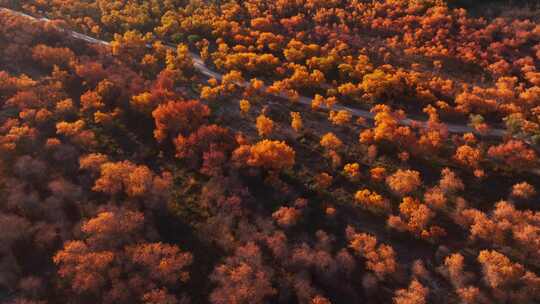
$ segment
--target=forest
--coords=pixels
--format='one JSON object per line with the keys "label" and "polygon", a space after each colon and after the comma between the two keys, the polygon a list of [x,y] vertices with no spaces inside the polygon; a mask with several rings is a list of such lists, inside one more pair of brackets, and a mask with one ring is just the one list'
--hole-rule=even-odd
{"label": "forest", "polygon": [[268,303],[301,304],[527,304],[540,303],[540,5],[534,1],[393,0],[0,0],[0,196],[0,303],[13,304],[264,304]]}

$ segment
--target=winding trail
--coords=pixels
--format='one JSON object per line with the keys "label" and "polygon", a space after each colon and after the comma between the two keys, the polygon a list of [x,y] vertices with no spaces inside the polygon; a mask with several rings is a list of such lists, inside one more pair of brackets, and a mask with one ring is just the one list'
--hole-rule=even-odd
{"label": "winding trail", "polygon": [[[473,128],[469,127],[468,125],[445,123],[443,122],[446,126],[449,132],[458,134],[469,133],[473,133],[484,136],[495,137],[503,137],[506,133],[505,129],[491,129],[486,133],[481,134]],[[208,67],[199,55],[193,52],[189,52],[193,60],[194,68],[202,75],[219,80],[223,79],[223,74],[212,70]],[[94,38],[85,34],[66,29],[62,29],[74,39],[81,40],[91,44],[99,44],[109,46],[110,42]],[[350,112],[353,116],[362,117],[366,119],[373,120],[374,114],[366,110],[339,105],[334,105],[331,109],[338,110],[345,110]],[[47,18],[37,18],[24,13],[6,8],[0,8],[0,10],[5,11],[37,21],[47,22],[51,22],[51,20]],[[411,126],[421,126],[427,123],[424,121],[407,118],[400,121],[400,125]],[[298,103],[311,107],[312,98],[305,96],[299,96]],[[279,94],[270,94],[280,98],[288,99],[285,93],[281,93]],[[250,84],[247,82],[241,82],[236,84],[242,87],[246,87]],[[175,46],[166,44],[166,48],[175,49]],[[260,90],[266,92],[268,87],[264,85]],[[321,108],[326,109],[325,105],[321,105]]]}

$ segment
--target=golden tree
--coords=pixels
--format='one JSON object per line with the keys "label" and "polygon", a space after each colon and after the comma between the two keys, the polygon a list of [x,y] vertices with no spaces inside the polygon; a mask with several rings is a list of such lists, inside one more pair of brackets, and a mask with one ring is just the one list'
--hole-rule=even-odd
{"label": "golden tree", "polygon": [[241,99],[243,100],[240,100],[239,105],[241,113],[246,114],[249,112],[251,106],[249,101],[245,99]]}
{"label": "golden tree", "polygon": [[346,110],[341,110],[339,111],[330,111],[329,114],[329,119],[333,124],[341,126],[346,125],[351,121],[352,116],[350,112]]}
{"label": "golden tree", "polygon": [[395,253],[392,247],[384,244],[377,244],[377,239],[373,236],[363,233],[357,233],[353,228],[349,226],[346,231],[347,238],[349,242],[349,247],[356,253],[366,259],[366,268],[374,272],[376,277],[381,280],[393,273],[397,270],[397,262],[395,257]]}
{"label": "golden tree", "polygon": [[373,191],[367,189],[363,189],[356,192],[355,197],[356,202],[366,209],[378,214],[386,214],[390,212],[390,204],[388,200],[387,200],[379,194]]}
{"label": "golden tree", "polygon": [[272,120],[263,114],[262,114],[257,117],[256,122],[256,126],[259,136],[264,137],[265,137],[269,136],[272,132],[274,128],[274,124],[273,120]]}
{"label": "golden tree", "polygon": [[296,132],[300,132],[300,131],[302,128],[303,124],[301,116],[299,112],[292,112],[290,113],[291,117],[291,125],[292,129]]}
{"label": "golden tree", "polygon": [[345,165],[343,169],[343,172],[349,179],[354,180],[358,179],[360,176],[360,165],[357,163],[349,163]]}
{"label": "golden tree", "polygon": [[411,282],[407,289],[400,289],[396,291],[393,300],[395,304],[427,304],[427,297],[429,293],[429,288],[425,287],[418,281],[415,279],[411,281]]}
{"label": "golden tree", "polygon": [[421,185],[421,180],[419,171],[410,170],[406,170],[398,169],[395,173],[390,176],[386,177],[386,182],[390,189],[395,193],[401,196],[405,195],[414,191]]}
{"label": "golden tree", "polygon": [[252,145],[244,145],[234,150],[232,160],[241,166],[245,165],[255,167],[261,167],[277,171],[290,168],[295,164],[295,151],[284,142],[278,141],[264,140]]}
{"label": "golden tree", "polygon": [[320,143],[321,146],[328,150],[336,150],[340,149],[343,145],[343,142],[336,136],[332,133],[327,133],[321,138]]}

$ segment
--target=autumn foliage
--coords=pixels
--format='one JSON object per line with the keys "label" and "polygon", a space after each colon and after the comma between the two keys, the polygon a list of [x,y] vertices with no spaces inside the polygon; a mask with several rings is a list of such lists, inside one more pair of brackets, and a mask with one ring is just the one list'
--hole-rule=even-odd
{"label": "autumn foliage", "polygon": [[195,130],[204,123],[210,114],[209,108],[198,101],[192,100],[194,101],[170,101],[157,107],[151,114],[154,118],[156,127],[154,133],[155,138],[160,142],[164,141],[169,136],[172,138],[180,134],[185,135]]}
{"label": "autumn foliage", "polygon": [[295,162],[295,152],[293,149],[283,142],[267,140],[263,140],[253,145],[242,145],[233,152],[233,159],[241,166],[261,167],[272,170],[279,170],[291,168]]}
{"label": "autumn foliage", "polygon": [[536,303],[540,300],[540,215],[538,206],[540,122],[540,7],[535,1],[506,3],[499,1],[401,0],[354,1],[350,0],[141,1],[137,0],[0,1],[0,229],[0,302],[11,304],[75,303],[214,304],[288,303],[311,304],[352,303],[439,304]]}

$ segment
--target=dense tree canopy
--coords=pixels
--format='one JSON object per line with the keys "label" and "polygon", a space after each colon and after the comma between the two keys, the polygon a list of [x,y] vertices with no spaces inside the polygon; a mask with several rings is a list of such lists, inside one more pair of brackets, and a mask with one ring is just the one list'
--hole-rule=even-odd
{"label": "dense tree canopy", "polygon": [[468,11],[449,0],[372,0],[182,1],[176,0],[18,1],[0,0],[0,17],[0,189],[3,198],[0,209],[0,302],[13,304],[86,303],[202,304],[277,303],[321,304],[340,303],[450,304],[457,303],[535,303],[540,301],[540,221],[538,204],[540,123],[540,7],[497,4]]}

